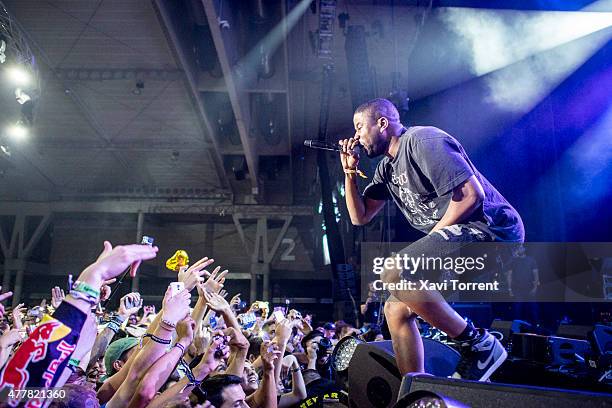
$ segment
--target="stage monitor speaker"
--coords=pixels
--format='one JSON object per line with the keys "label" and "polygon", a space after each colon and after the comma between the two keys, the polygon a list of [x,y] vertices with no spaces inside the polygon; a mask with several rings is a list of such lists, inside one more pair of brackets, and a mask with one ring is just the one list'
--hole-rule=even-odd
{"label": "stage monitor speaker", "polygon": [[603,355],[607,353],[612,352],[612,327],[599,324],[595,325],[593,330],[589,337],[594,350],[600,355]]}
{"label": "stage monitor speaker", "polygon": [[[351,359],[348,371],[349,381],[349,406],[353,408],[371,407],[376,408],[391,408],[397,400],[399,387],[401,383],[402,377],[397,367],[391,341],[381,341],[379,342],[364,343],[358,345]],[[424,363],[425,371],[432,374],[442,376],[448,376],[453,373],[460,358],[459,353],[451,347],[437,341],[429,339],[423,339],[424,353]]]}
{"label": "stage monitor speaker", "polygon": [[453,407],[458,406],[476,408],[514,408],[518,407],[525,408],[557,407],[572,408],[597,408],[612,407],[612,402],[610,394],[590,393],[549,388],[520,386],[505,384],[496,384],[436,377],[422,375],[406,376],[402,382],[400,393],[401,397],[393,408],[408,408],[417,392],[435,399],[454,401],[459,404],[415,405],[411,406],[448,406]]}
{"label": "stage monitor speaker", "polygon": [[515,320],[511,321],[494,319],[491,324],[490,331],[495,332],[499,332],[502,336],[500,341],[504,347],[507,347],[513,333],[521,333],[528,332],[532,328],[531,324],[521,320]]}
{"label": "stage monitor speaker", "polygon": [[590,332],[592,332],[593,328],[592,326],[576,325],[562,324],[557,328],[556,336],[561,337],[577,339],[582,340],[587,340]]}

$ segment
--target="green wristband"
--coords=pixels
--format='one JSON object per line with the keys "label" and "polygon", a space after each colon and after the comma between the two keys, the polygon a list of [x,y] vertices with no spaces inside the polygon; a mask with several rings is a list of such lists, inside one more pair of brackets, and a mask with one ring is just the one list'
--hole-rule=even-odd
{"label": "green wristband", "polygon": [[76,281],[74,284],[72,289],[87,295],[91,297],[98,298],[100,297],[100,291],[85,283],[86,282]]}

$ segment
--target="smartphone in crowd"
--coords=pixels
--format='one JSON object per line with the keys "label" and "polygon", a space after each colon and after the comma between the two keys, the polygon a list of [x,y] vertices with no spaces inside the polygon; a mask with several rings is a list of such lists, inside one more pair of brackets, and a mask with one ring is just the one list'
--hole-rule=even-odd
{"label": "smartphone in crowd", "polygon": [[171,297],[173,297],[174,296],[183,290],[184,290],[185,287],[183,282],[172,282],[170,283]]}
{"label": "smartphone in crowd", "polygon": [[280,321],[284,320],[285,317],[282,311],[278,310],[275,310],[273,313],[273,315],[275,319],[276,322],[280,322]]}

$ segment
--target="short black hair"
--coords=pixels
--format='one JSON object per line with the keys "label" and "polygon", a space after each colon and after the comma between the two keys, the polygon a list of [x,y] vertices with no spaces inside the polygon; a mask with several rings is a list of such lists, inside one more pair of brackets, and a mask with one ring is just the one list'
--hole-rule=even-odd
{"label": "short black hair", "polygon": [[394,104],[390,101],[386,99],[382,98],[377,98],[368,101],[358,106],[355,110],[354,114],[361,113],[365,113],[371,118],[375,121],[382,117],[387,118],[389,122],[395,122],[400,123],[400,116],[398,111]]}
{"label": "short black hair", "polygon": [[[219,374],[208,377],[200,384],[199,388],[205,396],[205,401],[209,402],[216,407],[220,407],[224,402],[222,394],[225,388],[232,385],[240,385],[242,382],[242,378],[235,375],[227,374]],[[204,402],[203,400],[198,402]]]}
{"label": "short black hair", "polygon": [[301,343],[302,347],[306,350],[306,342],[307,342],[318,336],[323,337],[324,337],[324,333],[318,330],[313,330],[307,334],[302,338]]}

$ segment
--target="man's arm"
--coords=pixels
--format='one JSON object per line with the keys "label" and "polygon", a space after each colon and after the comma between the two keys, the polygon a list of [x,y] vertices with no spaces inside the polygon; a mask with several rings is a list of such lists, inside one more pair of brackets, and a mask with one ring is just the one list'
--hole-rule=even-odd
{"label": "man's arm", "polygon": [[[107,408],[122,407],[126,406],[134,394],[139,383],[152,365],[164,354],[174,329],[161,322],[155,331],[152,340],[161,339],[161,341],[167,341],[167,345],[158,341],[150,341],[139,351],[131,366],[126,378],[117,391],[107,404]],[[172,326],[176,327],[176,323],[184,318],[188,313],[190,296],[188,291],[184,290],[173,296],[172,295],[169,287],[163,300],[162,317],[163,321],[168,323]]]}
{"label": "man's arm", "polygon": [[[359,154],[354,151],[359,142],[359,138],[356,136],[348,139],[340,140],[339,144],[342,149],[340,156],[342,168],[345,173],[345,198],[351,221],[353,225],[364,225],[370,222],[385,204],[385,200],[376,200],[368,197],[364,197],[359,194],[357,186],[357,172],[359,161]],[[376,174],[374,179],[376,180]]]}
{"label": "man's arm", "polygon": [[448,226],[457,224],[466,219],[481,205],[484,200],[484,191],[481,184],[475,176],[472,176],[452,190],[453,191],[452,197],[448,207],[443,217],[434,227],[430,232],[431,233]]}
{"label": "man's arm", "polygon": [[279,408],[288,408],[296,404],[307,397],[306,387],[299,363],[294,355],[290,355],[286,357],[292,362],[289,368],[292,376],[292,390],[290,393],[282,394],[279,403]]}
{"label": "man's arm", "polygon": [[280,353],[271,342],[264,342],[261,347],[261,354],[263,365],[262,381],[257,391],[256,391],[247,398],[247,403],[250,408],[277,408],[277,386],[274,375],[274,364],[275,360],[280,358]]}
{"label": "man's arm", "polygon": [[[120,324],[124,322],[132,314],[137,313],[141,306],[139,293],[135,292],[123,296],[120,300],[120,306],[116,318],[109,323],[97,336],[91,351],[89,363],[87,369],[91,369],[105,352],[108,347],[111,340],[119,329]],[[132,307],[128,307],[131,303]]]}
{"label": "man's arm", "polygon": [[353,225],[364,225],[370,222],[384,206],[386,201],[382,200],[375,200],[368,197],[361,196],[358,191],[356,179],[356,174],[345,174],[345,195],[347,208]]}
{"label": "man's arm", "polygon": [[130,402],[129,407],[145,407],[153,400],[161,386],[165,383],[183,354],[183,350],[187,349],[192,342],[195,327],[195,323],[191,317],[188,317],[177,324],[177,333],[178,341],[172,349],[159,358],[147,372],[138,385],[136,392]]}
{"label": "man's arm", "polygon": [[[190,383],[190,380],[185,376],[176,383],[167,389],[147,405],[148,408],[156,408],[165,407],[168,402],[182,400],[186,399],[197,384]],[[215,352],[223,343],[223,337],[218,337],[212,341],[207,351],[198,365],[193,370],[193,374],[195,379],[198,383],[202,381],[211,373],[216,369],[220,362],[215,356]]]}

